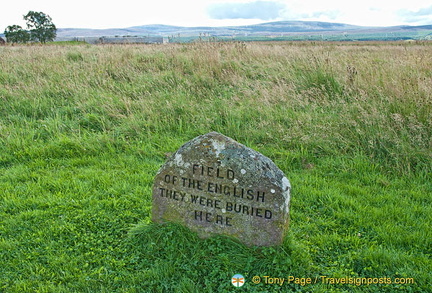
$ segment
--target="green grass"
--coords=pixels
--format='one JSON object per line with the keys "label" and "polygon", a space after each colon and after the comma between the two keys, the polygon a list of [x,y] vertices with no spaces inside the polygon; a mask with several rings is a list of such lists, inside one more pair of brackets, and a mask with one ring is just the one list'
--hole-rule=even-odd
{"label": "green grass", "polygon": [[247,36],[240,34],[228,36],[208,37],[194,36],[192,35],[188,36],[170,37],[168,41],[173,42],[183,43],[192,42],[201,42],[228,41],[250,42],[289,41],[303,41],[328,42],[326,41],[335,42],[381,42],[410,41],[415,41],[419,42],[424,41],[431,40],[432,30],[423,30],[421,31],[410,31],[385,33],[381,32],[364,32],[360,33],[351,31],[352,32],[334,32],[333,34],[325,33],[318,33],[282,34],[274,33],[271,35],[247,35]]}
{"label": "green grass", "polygon": [[[0,47],[0,292],[267,292],[429,292],[431,279],[432,167],[432,47],[427,44],[385,43],[342,44],[330,43],[213,43],[181,45],[71,46],[28,46]],[[166,153],[174,151],[189,139],[211,131],[218,131],[269,156],[285,173],[293,185],[290,228],[283,245],[269,248],[247,247],[223,236],[202,240],[184,228],[169,224],[161,226],[151,223],[151,189],[154,175],[165,160]],[[413,278],[415,284],[322,284],[320,276],[336,278]],[[251,277],[256,276],[318,278],[316,284],[252,284]],[[229,281],[236,272],[245,275],[246,285],[235,289]]]}

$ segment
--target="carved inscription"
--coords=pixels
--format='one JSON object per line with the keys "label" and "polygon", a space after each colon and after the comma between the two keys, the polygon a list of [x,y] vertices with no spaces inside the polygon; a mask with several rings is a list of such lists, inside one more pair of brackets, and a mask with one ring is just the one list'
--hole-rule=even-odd
{"label": "carved inscription", "polygon": [[[175,175],[165,174],[163,177],[166,184],[165,187],[159,187],[159,196],[168,199],[184,203],[194,210],[191,216],[195,221],[203,221],[220,225],[233,226],[235,223],[231,214],[247,215],[271,220],[273,214],[271,210],[260,207],[258,203],[264,203],[267,191],[257,190],[250,188],[244,188],[238,185],[235,171],[231,169],[224,170],[218,167],[204,166],[197,164],[193,164],[190,171],[192,178]],[[200,210],[201,207],[212,208],[213,212],[209,212]],[[247,204],[235,202],[236,199],[242,199],[248,201]]]}
{"label": "carved inscription", "polygon": [[155,178],[155,182],[153,186],[153,202],[152,219],[157,222],[171,221],[183,224],[195,231],[202,237],[206,237],[216,234],[223,234],[236,237],[246,244],[251,245],[272,245],[281,243],[288,224],[289,216],[290,185],[288,180],[269,158],[229,138],[218,133],[212,132],[189,141],[173,154],[161,168]]}

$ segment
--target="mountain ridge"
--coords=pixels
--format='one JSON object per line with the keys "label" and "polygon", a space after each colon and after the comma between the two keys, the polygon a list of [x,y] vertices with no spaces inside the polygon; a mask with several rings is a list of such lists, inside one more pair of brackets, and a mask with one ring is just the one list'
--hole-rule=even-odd
{"label": "mountain ridge", "polygon": [[154,24],[128,27],[124,28],[95,29],[75,28],[59,28],[57,31],[57,38],[78,37],[128,36],[136,36],[187,37],[199,36],[216,37],[224,37],[240,35],[252,37],[277,35],[279,36],[302,35],[312,35],[321,34],[325,35],[334,34],[395,34],[402,33],[401,38],[408,38],[417,32],[421,36],[432,35],[432,25],[412,26],[403,25],[395,26],[378,27],[360,26],[342,23],[311,21],[277,21],[250,25],[236,26],[224,26],[220,27],[204,26],[191,27],[175,26],[160,24]]}
{"label": "mountain ridge", "polygon": [[175,26],[160,24],[154,24],[128,27],[124,28],[93,29],[91,28],[59,28],[57,32],[58,36],[65,36],[65,32],[80,32],[86,35],[90,34],[98,34],[93,36],[98,36],[118,34],[119,32],[130,33],[130,32],[147,34],[149,33],[162,34],[166,33],[171,34],[181,32],[189,32],[202,31],[202,33],[207,31],[211,32],[236,31],[251,31],[258,32],[262,31],[275,32],[300,32],[325,31],[348,30],[374,28],[390,28],[388,27],[375,27],[359,26],[341,23],[310,21],[278,21],[276,22],[267,22],[258,24],[238,26],[222,26],[218,27],[206,26],[187,27],[183,26]]}

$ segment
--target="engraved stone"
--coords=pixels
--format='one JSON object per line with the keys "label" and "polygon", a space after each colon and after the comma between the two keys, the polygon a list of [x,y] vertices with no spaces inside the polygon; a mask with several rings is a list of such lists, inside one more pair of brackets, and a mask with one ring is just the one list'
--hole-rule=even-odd
{"label": "engraved stone", "polygon": [[152,220],[159,223],[167,221],[183,224],[203,238],[218,234],[228,235],[237,238],[246,245],[268,246],[281,244],[289,223],[290,191],[291,187],[289,181],[284,174],[271,160],[260,153],[239,143],[232,139],[216,132],[213,132],[196,137],[179,148],[160,169],[155,177],[153,189],[153,197]]}

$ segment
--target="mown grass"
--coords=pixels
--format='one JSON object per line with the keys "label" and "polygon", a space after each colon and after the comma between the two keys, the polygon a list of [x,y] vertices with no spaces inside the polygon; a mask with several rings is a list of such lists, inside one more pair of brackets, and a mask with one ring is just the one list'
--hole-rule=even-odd
{"label": "mown grass", "polygon": [[[211,43],[149,46],[25,46],[0,47],[0,291],[9,292],[231,292],[235,290],[249,292],[428,292],[431,278],[432,112],[432,48],[429,44],[383,43],[344,44],[330,43]],[[208,131],[218,131],[269,156],[287,175],[293,187],[290,230],[282,246],[267,248],[248,248],[231,239],[220,237],[202,240],[182,227],[150,224],[152,180],[168,152],[173,152],[185,142]],[[315,278],[319,277],[414,278],[415,284],[344,285],[340,284],[253,284],[250,279],[255,276]],[[229,280],[236,272],[246,276],[246,286],[234,289]]]}

